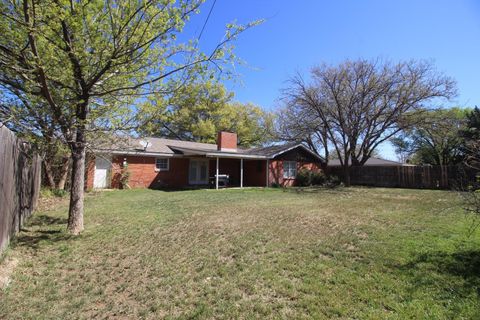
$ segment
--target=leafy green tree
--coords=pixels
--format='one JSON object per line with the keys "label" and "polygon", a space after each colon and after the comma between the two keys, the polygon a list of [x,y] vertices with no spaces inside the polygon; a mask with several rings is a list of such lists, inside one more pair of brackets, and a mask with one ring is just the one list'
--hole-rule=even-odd
{"label": "leafy green tree", "polygon": [[241,32],[256,23],[240,26],[232,24],[227,25],[225,37],[209,54],[199,51],[196,39],[180,42],[177,38],[192,15],[197,13],[203,0],[172,0],[140,1],[136,0],[108,1],[101,0],[75,1],[1,0],[0,5],[0,87],[13,97],[28,100],[34,97],[43,101],[46,106],[45,110],[58,127],[70,150],[72,161],[72,180],[68,225],[68,230],[75,235],[83,231],[83,210],[86,149],[90,146],[89,133],[131,129],[137,126],[137,108],[131,107],[150,94],[169,95],[183,83],[199,75],[213,74],[218,68],[223,69],[224,62],[234,59],[230,44]]}
{"label": "leafy green tree", "polygon": [[466,128],[460,133],[464,139],[465,161],[466,166],[475,170],[477,174],[477,180],[471,183],[468,187],[465,193],[462,193],[464,198],[464,207],[466,211],[476,217],[471,229],[472,232],[476,230],[480,225],[480,201],[480,177],[479,173],[480,167],[480,109],[477,107],[467,113]]}
{"label": "leafy green tree", "polygon": [[467,113],[466,126],[465,130],[460,133],[465,140],[465,151],[466,157],[465,161],[467,165],[476,169],[480,171],[480,110],[477,106],[474,109]]}
{"label": "leafy green tree", "polygon": [[409,159],[411,163],[418,164],[445,165],[454,165],[463,161],[464,157],[464,146],[461,134],[465,128],[467,118],[468,110],[459,108],[451,108],[449,109],[436,109],[428,111],[421,111],[411,113],[408,119],[411,124],[401,135],[394,138],[392,142],[396,149],[397,154]]}
{"label": "leafy green tree", "polygon": [[[67,181],[70,164],[70,153],[61,133],[56,123],[52,118],[44,102],[34,97],[28,99],[12,99],[2,95],[0,99],[0,118],[7,127],[16,133],[17,136],[30,143],[34,148],[32,149],[42,157],[43,171],[49,187],[53,189],[64,189]],[[9,119],[17,119],[13,122]]]}
{"label": "leafy green tree", "polygon": [[[269,140],[273,122],[272,115],[264,111],[259,107],[249,103],[245,104],[232,101],[233,93],[227,91],[223,85],[215,82],[208,81],[184,86],[169,99],[156,99],[143,105],[144,114],[153,119],[142,129],[142,134],[161,136],[206,143],[215,143],[218,131],[229,131],[238,133],[239,145],[246,147],[261,144]],[[149,110],[156,112],[161,109],[165,111],[156,117],[151,117]]]}

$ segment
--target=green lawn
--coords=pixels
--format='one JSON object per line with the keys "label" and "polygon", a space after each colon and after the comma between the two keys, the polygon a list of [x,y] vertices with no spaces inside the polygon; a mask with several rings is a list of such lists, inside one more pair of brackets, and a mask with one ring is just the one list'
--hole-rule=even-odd
{"label": "green lawn", "polygon": [[292,318],[419,319],[480,319],[480,231],[468,236],[470,220],[463,212],[457,194],[441,191],[390,189],[348,188],[350,189],[306,191],[271,189],[166,192],[149,190],[116,191],[93,194],[87,197],[84,234],[76,238],[65,234],[66,206],[35,214],[8,251],[3,262],[14,259],[18,261],[8,288],[0,292],[0,318],[85,318],[210,319]]}

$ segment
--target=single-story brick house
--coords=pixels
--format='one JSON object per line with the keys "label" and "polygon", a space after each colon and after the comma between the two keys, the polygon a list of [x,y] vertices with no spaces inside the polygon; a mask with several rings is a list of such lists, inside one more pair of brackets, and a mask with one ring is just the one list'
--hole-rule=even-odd
{"label": "single-story brick house", "polygon": [[276,184],[283,186],[295,186],[297,173],[302,167],[311,170],[321,170],[324,161],[322,157],[302,144],[294,143],[264,147],[245,149],[237,147],[237,134],[228,132],[219,132],[217,144],[210,144],[159,138],[132,139],[130,143],[121,147],[114,146],[95,150],[95,156],[87,163],[86,188],[119,188],[122,174],[125,170],[129,172],[128,186],[132,188],[181,188],[195,186],[205,186],[209,184],[217,188],[223,182],[222,177],[229,176],[228,186],[269,186]]}

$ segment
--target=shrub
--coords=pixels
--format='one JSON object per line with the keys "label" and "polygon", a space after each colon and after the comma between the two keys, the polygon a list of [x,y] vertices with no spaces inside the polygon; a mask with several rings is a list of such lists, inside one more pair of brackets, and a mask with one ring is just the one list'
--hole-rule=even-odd
{"label": "shrub", "polygon": [[325,181],[325,174],[321,171],[314,171],[306,169],[301,169],[297,174],[297,178],[296,176],[298,186],[303,186],[322,185]]}
{"label": "shrub", "polygon": [[324,182],[325,187],[331,188],[335,188],[341,186],[342,184],[338,176],[334,175],[329,175],[326,179],[325,184]]}
{"label": "shrub", "polygon": [[68,191],[63,189],[58,189],[42,188],[40,191],[40,197],[43,198],[64,197],[68,195]]}
{"label": "shrub", "polygon": [[314,185],[322,185],[325,183],[326,179],[326,177],[323,171],[313,171],[311,177],[311,184]]}
{"label": "shrub", "polygon": [[125,166],[122,170],[120,174],[120,178],[119,180],[121,189],[128,189],[131,187],[128,185],[130,178],[130,171],[129,171],[127,166]]}
{"label": "shrub", "polygon": [[298,186],[310,186],[312,183],[312,174],[310,170],[304,169],[298,170],[296,178]]}
{"label": "shrub", "polygon": [[480,176],[477,176],[476,179],[477,181],[469,186],[466,191],[462,193],[464,200],[464,210],[468,213],[473,215],[473,222],[469,232],[471,234],[477,230],[480,226]]}
{"label": "shrub", "polygon": [[57,197],[64,197],[68,195],[68,191],[63,189],[53,189],[52,191],[54,196]]}

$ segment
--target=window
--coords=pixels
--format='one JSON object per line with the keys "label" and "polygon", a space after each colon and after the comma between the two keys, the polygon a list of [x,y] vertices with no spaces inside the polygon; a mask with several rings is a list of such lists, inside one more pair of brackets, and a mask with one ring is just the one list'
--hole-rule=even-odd
{"label": "window", "polygon": [[283,164],[283,177],[287,179],[292,179],[296,178],[297,172],[297,163],[294,161],[284,161]]}
{"label": "window", "polygon": [[156,163],[155,170],[158,171],[168,171],[169,169],[169,159],[167,158],[156,158]]}

